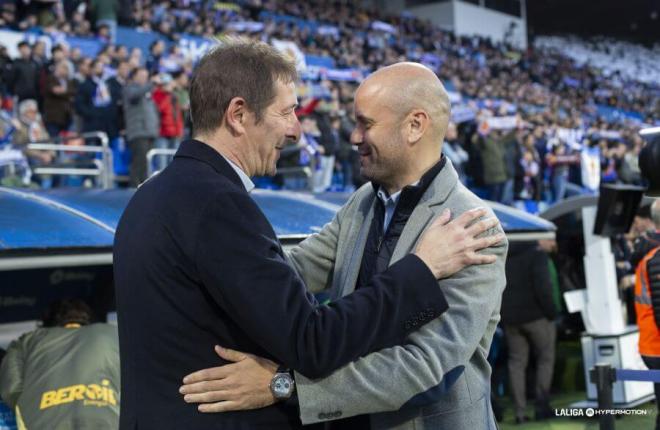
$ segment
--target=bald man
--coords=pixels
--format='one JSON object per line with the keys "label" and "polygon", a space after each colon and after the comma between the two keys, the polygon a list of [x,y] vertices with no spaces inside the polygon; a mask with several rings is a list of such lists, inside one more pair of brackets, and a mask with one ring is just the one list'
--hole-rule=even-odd
{"label": "bald man", "polygon": [[[290,261],[313,292],[328,291],[334,300],[362,288],[369,279],[400,259],[413,249],[421,234],[435,216],[449,210],[453,218],[486,205],[461,184],[451,162],[440,153],[450,114],[450,105],[447,93],[436,75],[425,67],[414,63],[399,63],[379,70],[368,77],[359,87],[355,96],[356,127],[351,138],[359,153],[361,174],[370,181],[355,192],[333,221],[319,233],[308,238],[289,254]],[[331,428],[482,430],[496,428],[490,401],[490,367],[486,358],[498,320],[501,298],[505,283],[504,266],[507,244],[503,239],[479,253],[492,263],[471,265],[438,282],[450,306],[442,316],[412,333],[406,344],[374,352],[337,370],[324,379],[312,380],[295,372],[298,405],[303,425],[332,420]],[[260,358],[234,351],[218,350],[219,354],[234,364],[190,374],[182,388],[186,401],[200,403],[200,412],[214,412],[261,407],[269,401],[267,386],[276,364]],[[490,237],[502,236],[498,225],[485,233]],[[419,321],[411,320],[406,323],[419,328]],[[372,318],[388,318],[386,314]]]}

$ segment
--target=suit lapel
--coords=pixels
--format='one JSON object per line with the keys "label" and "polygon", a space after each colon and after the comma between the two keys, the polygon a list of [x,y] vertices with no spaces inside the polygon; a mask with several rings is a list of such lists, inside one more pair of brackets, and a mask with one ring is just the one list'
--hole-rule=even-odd
{"label": "suit lapel", "polygon": [[346,237],[345,250],[342,266],[343,270],[339,278],[339,284],[335,290],[337,294],[336,298],[352,293],[355,289],[366,242],[374,213],[375,194],[372,192],[359,203],[360,207],[351,221],[351,225]]}

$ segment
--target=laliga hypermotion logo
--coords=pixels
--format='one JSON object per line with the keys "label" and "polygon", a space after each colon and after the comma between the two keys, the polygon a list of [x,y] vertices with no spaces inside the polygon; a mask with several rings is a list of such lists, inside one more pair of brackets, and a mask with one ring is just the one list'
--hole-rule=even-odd
{"label": "laliga hypermotion logo", "polygon": [[595,408],[577,409],[566,408],[564,409],[555,409],[555,416],[574,417],[586,417],[590,418],[595,416],[608,415],[648,415],[650,410],[642,409],[593,409]]}

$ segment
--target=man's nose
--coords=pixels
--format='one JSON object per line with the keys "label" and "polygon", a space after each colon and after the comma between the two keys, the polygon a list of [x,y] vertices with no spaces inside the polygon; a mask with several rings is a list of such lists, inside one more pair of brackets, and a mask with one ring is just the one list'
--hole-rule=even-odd
{"label": "man's nose", "polygon": [[363,134],[357,127],[353,129],[353,130],[350,137],[351,144],[358,146],[363,142]]}
{"label": "man's nose", "polygon": [[287,134],[288,138],[295,142],[298,142],[300,138],[301,134],[301,125],[296,115],[294,113],[293,118],[294,118],[292,122],[289,127],[288,133]]}

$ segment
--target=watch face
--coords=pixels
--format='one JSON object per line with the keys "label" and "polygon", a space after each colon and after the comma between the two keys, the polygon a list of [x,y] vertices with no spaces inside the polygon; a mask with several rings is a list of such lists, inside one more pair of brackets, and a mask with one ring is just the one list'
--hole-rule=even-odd
{"label": "watch face", "polygon": [[293,387],[292,388],[293,383],[292,379],[289,375],[285,374],[277,374],[273,380],[272,385],[272,390],[274,395],[278,398],[288,397],[292,391]]}

